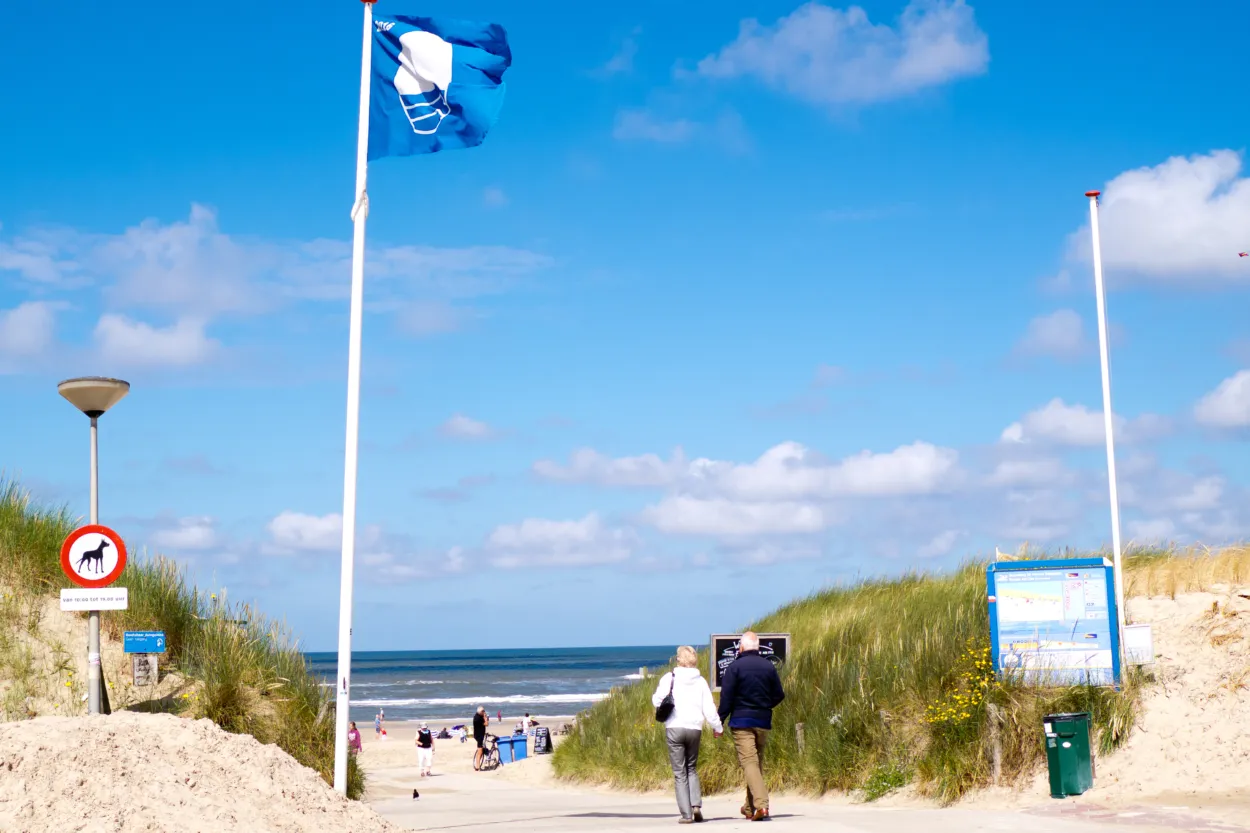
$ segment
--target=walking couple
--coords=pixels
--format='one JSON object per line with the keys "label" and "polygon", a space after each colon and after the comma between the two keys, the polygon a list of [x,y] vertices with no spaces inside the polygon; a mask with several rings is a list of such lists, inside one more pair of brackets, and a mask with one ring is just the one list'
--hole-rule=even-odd
{"label": "walking couple", "polygon": [[697,653],[691,646],[681,646],[677,652],[678,667],[661,678],[652,699],[657,710],[671,694],[673,707],[665,722],[667,744],[674,776],[676,797],[683,824],[703,821],[701,789],[697,773],[697,763],[704,722],[713,727],[714,737],[721,737],[727,722],[746,783],[746,800],[741,809],[742,815],[752,821],[769,821],[769,797],[763,774],[765,745],[771,726],[772,710],[784,700],[784,693],[775,665],[759,653],[759,637],[748,631],[741,636],[738,656],[726,671],[722,681],[720,707],[715,706],[710,688],[697,667]]}

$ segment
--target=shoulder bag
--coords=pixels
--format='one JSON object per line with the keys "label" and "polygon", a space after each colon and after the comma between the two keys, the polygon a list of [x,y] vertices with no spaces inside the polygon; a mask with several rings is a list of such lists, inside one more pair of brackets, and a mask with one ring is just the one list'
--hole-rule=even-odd
{"label": "shoulder bag", "polygon": [[672,713],[675,707],[674,694],[673,694],[675,683],[675,671],[670,673],[670,691],[656,708],[655,713],[655,718],[657,722],[665,723]]}

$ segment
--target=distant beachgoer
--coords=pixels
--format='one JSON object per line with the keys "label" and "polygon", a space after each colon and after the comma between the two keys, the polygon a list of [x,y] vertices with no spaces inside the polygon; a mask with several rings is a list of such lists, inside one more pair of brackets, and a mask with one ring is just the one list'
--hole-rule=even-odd
{"label": "distant beachgoer", "polygon": [[425,721],[421,723],[416,736],[417,755],[420,777],[432,775],[432,764],[434,748],[434,738]]}
{"label": "distant beachgoer", "polygon": [[497,720],[501,725],[502,723],[502,713],[500,709],[497,714]]}
{"label": "distant beachgoer", "polygon": [[380,739],[382,732],[382,716],[380,712],[375,715],[374,726],[375,724],[375,739]]}
{"label": "distant beachgoer", "polygon": [[768,733],[771,729],[773,711],[784,699],[784,692],[775,665],[761,654],[758,634],[748,631],[741,636],[738,656],[727,668],[722,680],[719,716],[729,727],[746,784],[746,801],[740,812],[753,822],[769,819],[769,798],[764,778],[764,754]]}
{"label": "distant beachgoer", "polygon": [[467,742],[467,730],[463,725],[459,729],[459,736],[461,744]]}
{"label": "distant beachgoer", "polygon": [[355,755],[362,750],[362,742],[360,733],[354,721],[350,723],[349,731],[347,734],[348,748],[349,754]]}
{"label": "distant beachgoer", "polygon": [[486,727],[489,722],[489,718],[486,714],[484,707],[479,707],[473,718],[473,735],[476,742],[477,749],[474,755],[474,763],[475,769],[480,768],[482,757],[484,753],[484,744],[486,732]]}
{"label": "distant beachgoer", "polygon": [[697,773],[697,766],[703,727],[705,722],[713,728],[715,738],[723,733],[722,722],[717,712],[710,688],[697,667],[698,655],[692,646],[680,646],[677,651],[678,665],[673,671],[662,676],[652,697],[653,706],[658,707],[671,690],[675,707],[664,725],[670,760],[674,776],[676,798],[681,816],[679,823],[702,822],[701,803],[701,787]]}

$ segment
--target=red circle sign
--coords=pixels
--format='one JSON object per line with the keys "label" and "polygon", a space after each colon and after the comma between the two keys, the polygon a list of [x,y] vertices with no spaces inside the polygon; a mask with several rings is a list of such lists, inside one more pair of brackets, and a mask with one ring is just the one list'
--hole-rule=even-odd
{"label": "red circle sign", "polygon": [[98,588],[107,586],[118,579],[125,567],[127,555],[124,542],[115,531],[102,525],[93,524],[78,528],[68,535],[62,546],[60,559],[62,568],[69,580],[85,588]]}

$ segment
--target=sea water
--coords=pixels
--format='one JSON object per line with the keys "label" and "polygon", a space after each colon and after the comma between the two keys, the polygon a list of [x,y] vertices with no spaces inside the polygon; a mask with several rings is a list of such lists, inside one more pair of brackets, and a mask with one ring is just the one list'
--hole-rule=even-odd
{"label": "sea water", "polygon": [[[527,712],[536,718],[574,715],[606,696],[611,689],[639,678],[639,668],[665,665],[675,653],[675,646],[637,647],[510,649],[446,651],[353,652],[350,715],[364,730],[381,708],[388,720],[429,720],[441,722],[468,721],[480,705],[494,718],[501,710],[506,719],[514,719]],[[338,660],[334,652],[315,652],[305,654],[313,671],[323,677],[327,686],[332,686]]]}

